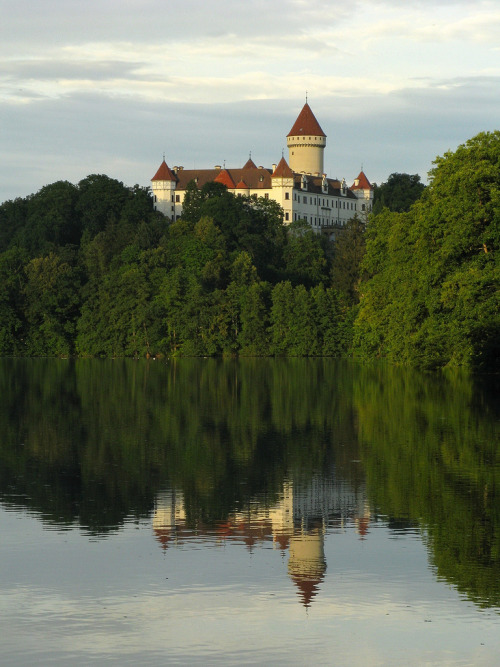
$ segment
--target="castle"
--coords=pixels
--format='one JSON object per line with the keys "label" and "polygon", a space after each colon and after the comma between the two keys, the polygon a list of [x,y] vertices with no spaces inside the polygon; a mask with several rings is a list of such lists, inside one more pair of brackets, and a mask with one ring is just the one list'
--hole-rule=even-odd
{"label": "castle", "polygon": [[232,194],[262,197],[276,201],[283,208],[285,225],[297,220],[305,220],[318,233],[325,233],[331,238],[335,238],[335,231],[340,229],[356,214],[362,218],[371,211],[373,198],[373,187],[362,170],[351,186],[347,187],[346,181],[328,178],[324,171],[324,151],[326,144],[326,136],[306,100],[306,102],[287,136],[289,156],[288,163],[283,156],[278,164],[273,164],[271,169],[256,165],[250,157],[242,168],[230,169],[217,165],[212,169],[185,169],[181,166],[175,166],[170,170],[164,159],[152,180],[152,190],[156,209],[172,220],[180,218],[187,185],[192,181],[200,188],[207,182],[223,183]]}

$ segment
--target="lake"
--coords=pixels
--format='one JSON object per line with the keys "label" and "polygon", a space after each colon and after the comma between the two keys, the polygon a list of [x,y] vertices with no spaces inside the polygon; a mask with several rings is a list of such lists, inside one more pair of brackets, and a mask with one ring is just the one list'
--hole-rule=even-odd
{"label": "lake", "polygon": [[159,360],[0,360],[0,612],[2,665],[176,665],[498,665],[500,653],[500,416],[497,378],[475,377],[459,371],[435,375],[381,365],[365,366],[325,359]]}

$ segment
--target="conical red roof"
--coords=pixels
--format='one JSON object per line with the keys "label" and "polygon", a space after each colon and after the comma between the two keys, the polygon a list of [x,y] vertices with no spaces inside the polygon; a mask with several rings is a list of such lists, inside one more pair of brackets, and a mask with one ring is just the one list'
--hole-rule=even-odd
{"label": "conical red roof", "polygon": [[249,168],[255,169],[257,168],[255,164],[251,158],[250,157],[243,167],[243,169],[251,169]]}
{"label": "conical red roof", "polygon": [[350,189],[352,190],[365,189],[373,189],[372,186],[362,170],[359,175],[358,175]]}
{"label": "conical red roof", "polygon": [[307,102],[306,102],[292,128],[287,136],[313,135],[326,137],[326,136],[319,124]]}
{"label": "conical red roof", "polygon": [[275,178],[279,177],[284,178],[289,178],[293,177],[293,172],[286,161],[284,157],[282,157],[275,170],[271,176],[271,178]]}
{"label": "conical red roof", "polygon": [[176,181],[176,177],[166,164],[164,159],[160,166],[155,175],[151,180],[154,181]]}

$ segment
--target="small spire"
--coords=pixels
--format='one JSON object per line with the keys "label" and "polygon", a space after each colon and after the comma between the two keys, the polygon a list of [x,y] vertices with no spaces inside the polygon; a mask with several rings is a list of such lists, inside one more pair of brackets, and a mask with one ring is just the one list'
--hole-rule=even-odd
{"label": "small spire", "polygon": [[249,160],[251,160],[251,149],[249,152]]}
{"label": "small spire", "polygon": [[165,152],[163,152],[163,161],[165,161]]}
{"label": "small spire", "polygon": [[306,89],[306,93],[305,98],[306,104],[308,101],[308,92]]}
{"label": "small spire", "polygon": [[284,148],[282,148],[282,159],[284,156]]}

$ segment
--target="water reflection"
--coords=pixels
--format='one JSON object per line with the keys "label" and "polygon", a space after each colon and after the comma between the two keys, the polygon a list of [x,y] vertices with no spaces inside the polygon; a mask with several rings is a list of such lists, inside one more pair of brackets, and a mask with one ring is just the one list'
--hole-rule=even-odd
{"label": "water reflection", "polygon": [[327,577],[324,538],[347,524],[356,526],[359,539],[369,539],[370,525],[381,516],[393,533],[418,530],[428,545],[429,559],[438,574],[479,605],[500,607],[500,469],[498,404],[493,388],[464,374],[429,376],[401,369],[362,367],[325,360],[183,360],[179,362],[4,360],[0,363],[0,502],[6,507],[34,512],[49,526],[78,526],[97,538],[121,530],[127,521],[153,519],[155,534],[163,549],[184,545],[194,538],[222,543],[240,543],[250,549],[269,545],[288,558],[288,572],[304,605],[313,603]]}
{"label": "water reflection", "polygon": [[307,483],[285,479],[277,502],[270,507],[255,501],[243,511],[231,513],[225,520],[212,525],[199,522],[194,526],[188,526],[183,491],[162,491],[157,498],[153,518],[153,529],[157,540],[163,550],[188,544],[192,541],[214,542],[215,546],[222,546],[229,541],[239,543],[251,551],[254,547],[269,543],[284,556],[288,551],[288,573],[298,590],[302,602],[307,608],[319,590],[327,569],[324,551],[324,540],[328,530],[341,529],[349,522],[355,525],[360,538],[364,538],[368,531],[370,516],[364,485],[355,490],[332,474],[313,475]]}

